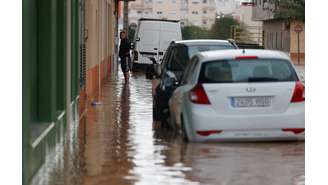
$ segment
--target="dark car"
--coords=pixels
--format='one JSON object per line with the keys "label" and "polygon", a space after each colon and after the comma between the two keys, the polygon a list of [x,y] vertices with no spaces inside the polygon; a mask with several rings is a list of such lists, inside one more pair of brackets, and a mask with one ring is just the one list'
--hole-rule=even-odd
{"label": "dark car", "polygon": [[[164,56],[161,64],[154,65],[155,72],[154,77],[160,78],[159,84],[155,89],[153,100],[153,117],[154,121],[161,121],[165,125],[169,116],[168,102],[173,92],[178,86],[184,70],[187,63],[193,55],[199,52],[206,51],[215,50],[234,49],[238,48],[233,41],[227,40],[185,40],[183,41],[176,41],[171,43],[166,52]],[[153,76],[148,74],[148,78],[149,76]]]}

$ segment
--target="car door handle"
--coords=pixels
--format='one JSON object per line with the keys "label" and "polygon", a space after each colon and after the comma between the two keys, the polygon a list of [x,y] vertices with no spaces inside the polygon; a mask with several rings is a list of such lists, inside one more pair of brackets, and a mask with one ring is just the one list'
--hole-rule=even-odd
{"label": "car door handle", "polygon": [[157,49],[159,48],[154,48],[155,51],[159,50]]}

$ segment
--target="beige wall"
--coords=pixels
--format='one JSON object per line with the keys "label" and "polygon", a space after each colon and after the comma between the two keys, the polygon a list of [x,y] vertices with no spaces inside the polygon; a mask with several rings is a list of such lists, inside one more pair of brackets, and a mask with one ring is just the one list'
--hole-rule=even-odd
{"label": "beige wall", "polygon": [[89,69],[100,63],[102,61],[107,57],[113,55],[114,51],[114,38],[115,18],[114,14],[115,6],[114,0],[87,0],[86,5],[86,27],[88,34],[88,39],[86,40],[87,56],[87,69]]}
{"label": "beige wall", "polygon": [[300,34],[300,52],[303,53],[305,52],[305,27],[304,23],[303,23],[299,21],[292,21],[290,25],[290,35],[291,41],[290,52],[293,53],[297,53],[298,51],[297,38],[297,34],[294,30],[295,26],[298,24],[302,25],[304,32],[303,30]]}

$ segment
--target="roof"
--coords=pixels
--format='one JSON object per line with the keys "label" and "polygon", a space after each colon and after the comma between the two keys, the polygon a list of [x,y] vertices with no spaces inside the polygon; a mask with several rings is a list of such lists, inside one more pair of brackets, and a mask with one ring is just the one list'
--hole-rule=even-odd
{"label": "roof", "polygon": [[209,39],[201,39],[197,40],[187,40],[175,41],[173,42],[177,44],[192,45],[207,44],[215,43],[220,44],[230,44],[229,41],[225,40],[221,40]]}
{"label": "roof", "polygon": [[203,52],[196,54],[202,59],[204,59],[202,61],[216,60],[233,59],[240,56],[257,56],[258,58],[262,58],[281,59],[290,60],[290,58],[284,53],[280,51],[269,50],[257,49],[232,49],[230,50],[223,50],[209,51]]}

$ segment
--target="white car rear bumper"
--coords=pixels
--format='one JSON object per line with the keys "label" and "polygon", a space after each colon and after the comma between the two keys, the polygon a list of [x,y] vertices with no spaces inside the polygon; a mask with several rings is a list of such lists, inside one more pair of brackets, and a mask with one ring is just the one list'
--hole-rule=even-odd
{"label": "white car rear bumper", "polygon": [[[281,129],[294,128],[305,128],[304,109],[304,103],[300,103],[298,104],[291,104],[287,111],[283,113],[247,115],[235,115],[231,114],[227,115],[220,115],[218,114],[208,106],[201,105],[189,104],[188,109],[184,113],[184,123],[189,137],[191,141],[221,140],[237,140],[241,141],[258,140],[304,140],[304,132],[295,134],[293,131],[284,131]],[[197,131],[222,131],[219,133],[211,134],[207,136],[202,135],[197,133]]]}

